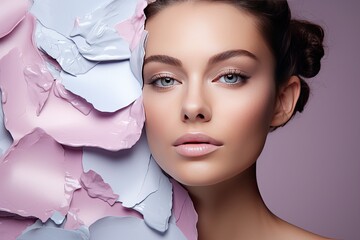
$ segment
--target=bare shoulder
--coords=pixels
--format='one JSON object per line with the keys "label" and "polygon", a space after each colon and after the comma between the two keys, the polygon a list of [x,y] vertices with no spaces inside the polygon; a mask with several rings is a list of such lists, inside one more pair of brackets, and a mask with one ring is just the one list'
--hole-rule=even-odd
{"label": "bare shoulder", "polygon": [[280,237],[276,239],[280,239],[305,240],[328,240],[331,238],[327,238],[308,231],[293,225],[287,222],[280,219],[279,219],[278,223],[277,232],[278,237]]}

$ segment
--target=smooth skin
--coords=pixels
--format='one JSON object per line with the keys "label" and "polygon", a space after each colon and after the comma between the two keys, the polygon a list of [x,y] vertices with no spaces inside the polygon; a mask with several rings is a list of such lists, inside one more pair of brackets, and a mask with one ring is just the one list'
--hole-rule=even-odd
{"label": "smooth skin", "polygon": [[[174,4],[166,8],[147,21],[146,29],[149,33],[143,72],[144,80],[143,94],[146,117],[146,130],[150,148],[154,157],[163,170],[186,187],[190,194],[199,215],[198,230],[200,239],[208,240],[217,239],[325,239],[294,226],[273,215],[264,204],[260,195],[256,180],[255,163],[262,150],[271,127],[281,125],[290,119],[300,92],[300,80],[293,76],[282,86],[276,87],[274,77],[275,60],[268,46],[258,29],[256,19],[252,16],[226,3],[199,1]],[[215,140],[218,144],[213,152],[208,153],[196,144],[184,145],[185,153],[178,151],[174,144],[180,137],[185,135],[202,134]]]}

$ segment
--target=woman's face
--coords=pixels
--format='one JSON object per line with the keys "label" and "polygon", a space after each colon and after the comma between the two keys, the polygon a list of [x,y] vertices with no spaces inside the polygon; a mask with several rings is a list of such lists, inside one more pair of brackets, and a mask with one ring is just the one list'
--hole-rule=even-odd
{"label": "woman's face", "polygon": [[189,186],[202,186],[215,184],[238,175],[254,163],[261,152],[273,118],[276,96],[275,82],[273,78],[274,59],[266,43],[258,29],[254,18],[231,5],[223,3],[197,2],[186,2],[173,5],[164,9],[147,21],[146,28],[149,32],[143,73],[144,79],[143,97],[146,116],[146,129],[149,145],[154,158],[165,171],[179,182]]}

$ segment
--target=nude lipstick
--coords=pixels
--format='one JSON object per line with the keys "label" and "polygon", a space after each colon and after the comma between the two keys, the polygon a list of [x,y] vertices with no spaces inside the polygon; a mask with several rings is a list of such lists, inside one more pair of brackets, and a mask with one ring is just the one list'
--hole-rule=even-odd
{"label": "nude lipstick", "polygon": [[214,139],[206,135],[198,133],[189,133],[191,134],[186,134],[177,139],[173,144],[174,148],[175,146],[175,151],[180,155],[186,157],[199,157],[204,156],[213,152],[220,148],[223,144],[221,142]]}

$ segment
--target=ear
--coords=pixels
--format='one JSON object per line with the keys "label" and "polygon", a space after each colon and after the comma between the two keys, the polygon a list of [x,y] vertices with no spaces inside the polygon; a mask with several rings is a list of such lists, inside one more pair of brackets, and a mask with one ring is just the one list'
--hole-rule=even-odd
{"label": "ear", "polygon": [[292,116],[295,109],[296,104],[300,95],[301,87],[300,79],[296,76],[292,76],[279,90],[277,97],[275,109],[273,118],[271,122],[271,126],[273,127],[277,127],[282,125],[286,123]]}

